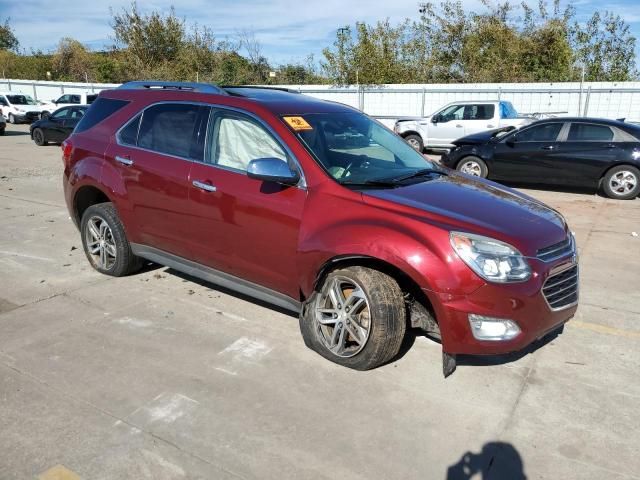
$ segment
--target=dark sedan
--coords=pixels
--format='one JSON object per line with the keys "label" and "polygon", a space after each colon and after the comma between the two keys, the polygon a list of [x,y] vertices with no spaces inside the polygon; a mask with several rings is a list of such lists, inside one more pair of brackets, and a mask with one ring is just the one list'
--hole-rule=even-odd
{"label": "dark sedan", "polygon": [[71,133],[76,125],[86,112],[88,106],[75,106],[71,107],[64,107],[57,110],[47,117],[39,120],[31,124],[30,129],[31,137],[36,145],[41,146],[48,144],[49,142],[60,143],[64,141]]}
{"label": "dark sedan", "polygon": [[464,137],[452,142],[456,147],[442,157],[441,162],[447,166],[469,174],[503,182],[510,182],[596,188],[601,188],[608,197],[619,199],[633,199],[640,193],[640,126],[619,121],[587,118],[553,118],[538,121],[520,129],[511,131],[495,130]]}

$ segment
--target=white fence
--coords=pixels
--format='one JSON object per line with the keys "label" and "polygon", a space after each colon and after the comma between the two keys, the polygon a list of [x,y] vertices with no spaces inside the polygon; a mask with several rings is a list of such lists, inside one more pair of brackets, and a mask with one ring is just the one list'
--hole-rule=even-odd
{"label": "white fence", "polygon": [[[640,82],[586,82],[583,83],[459,84],[402,85],[397,84],[368,87],[361,86],[339,87],[316,85],[286,86],[313,96],[354,106],[369,114],[392,122],[393,118],[429,115],[447,103],[462,100],[490,100],[501,99],[511,101],[518,111],[523,114],[543,113],[561,116],[586,116],[610,118],[624,118],[640,122]],[[48,101],[66,93],[96,92],[119,86],[115,84],[97,84],[39,81],[0,79],[0,90],[27,93],[42,101]]]}

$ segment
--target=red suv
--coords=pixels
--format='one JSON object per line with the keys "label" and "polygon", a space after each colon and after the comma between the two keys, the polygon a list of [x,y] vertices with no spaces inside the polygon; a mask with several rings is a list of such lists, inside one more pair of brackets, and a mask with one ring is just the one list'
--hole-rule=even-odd
{"label": "red suv", "polygon": [[491,182],[452,171],[427,160],[392,132],[356,109],[284,90],[253,87],[218,87],[213,85],[157,82],[132,82],[100,94],[63,146],[65,199],[72,217],[79,228],[87,258],[96,270],[115,277],[130,274],[146,259],[300,313],[300,328],[306,345],[331,361],[356,369],[369,369],[390,361],[398,352],[407,328],[421,328],[442,343],[445,376],[455,370],[456,354],[496,354],[518,350],[563,325],[577,311],[578,275],[575,240],[560,213],[525,195]]}

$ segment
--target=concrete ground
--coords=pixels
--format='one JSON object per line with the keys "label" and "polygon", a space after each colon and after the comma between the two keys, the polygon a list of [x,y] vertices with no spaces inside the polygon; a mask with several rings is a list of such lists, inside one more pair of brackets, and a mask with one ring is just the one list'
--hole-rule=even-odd
{"label": "concrete ground", "polygon": [[159,267],[121,280],[93,272],[84,256],[77,231],[69,219],[62,196],[60,147],[35,147],[28,135],[28,126],[9,126],[0,141],[0,479],[220,479],[233,478],[288,479],[573,479],[588,480],[640,478],[640,236],[640,201],[612,201],[592,194],[526,190],[563,212],[576,232],[581,256],[582,293],[579,311],[560,336],[521,358],[466,360],[448,380],[442,378],[439,346],[422,337],[409,338],[407,352],[393,363],[369,372],[348,371],[323,359],[303,346],[296,318]]}

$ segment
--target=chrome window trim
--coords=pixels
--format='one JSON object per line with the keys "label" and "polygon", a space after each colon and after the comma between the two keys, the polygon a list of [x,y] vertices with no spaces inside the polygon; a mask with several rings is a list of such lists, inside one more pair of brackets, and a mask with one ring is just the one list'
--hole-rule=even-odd
{"label": "chrome window trim", "polygon": [[[184,100],[174,101],[163,100],[147,105],[136,113],[124,124],[115,132],[115,142],[117,145],[151,153],[158,154],[178,159],[201,164],[225,170],[246,176],[246,171],[229,168],[205,161],[206,155],[208,148],[208,139],[209,123],[211,119],[213,109],[228,110],[251,117],[270,133],[286,153],[288,157],[292,159],[300,174],[300,181],[293,187],[306,190],[307,186],[306,182],[306,178],[300,162],[288,146],[276,132],[267,123],[254,113],[236,107],[214,103],[198,102]],[[210,109],[205,126],[206,130],[202,161],[196,159],[179,156],[124,143],[120,142],[120,133],[136,116],[141,115],[136,138],[138,142],[139,132],[144,116],[144,112],[148,109],[159,104],[187,104],[191,105],[204,106]]]}

